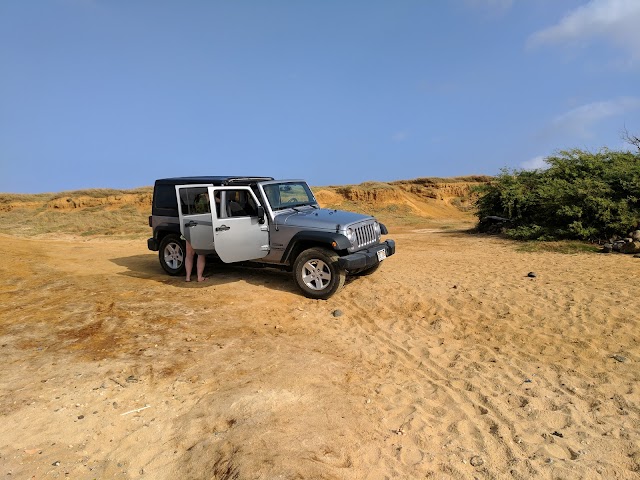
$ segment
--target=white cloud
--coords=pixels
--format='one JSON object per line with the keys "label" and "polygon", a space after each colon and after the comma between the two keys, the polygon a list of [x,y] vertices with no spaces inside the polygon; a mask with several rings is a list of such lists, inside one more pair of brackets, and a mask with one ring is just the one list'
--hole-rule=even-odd
{"label": "white cloud", "polygon": [[521,163],[520,167],[525,170],[532,170],[547,169],[548,165],[546,164],[544,156],[537,156]]}
{"label": "white cloud", "polygon": [[583,105],[568,111],[556,117],[552,122],[553,129],[575,134],[585,137],[590,137],[590,128],[602,120],[611,117],[619,116],[627,112],[640,109],[640,98],[632,97],[624,97],[618,99],[591,103]]}
{"label": "white cloud", "polygon": [[559,23],[539,31],[530,36],[527,43],[531,47],[544,45],[573,44],[584,45],[596,38],[601,38],[620,48],[629,51],[632,63],[640,61],[640,0],[592,0],[584,5],[569,12]]}

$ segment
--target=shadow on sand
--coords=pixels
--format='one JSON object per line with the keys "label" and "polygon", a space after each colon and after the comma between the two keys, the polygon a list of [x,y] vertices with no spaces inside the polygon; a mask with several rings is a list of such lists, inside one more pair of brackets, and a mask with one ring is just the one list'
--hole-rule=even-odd
{"label": "shadow on sand", "polygon": [[441,228],[424,228],[420,229],[414,229],[411,233],[428,234],[437,234],[439,235],[456,237],[461,236],[466,236],[479,233],[473,228],[449,228],[445,229]]}
{"label": "shadow on sand", "polygon": [[[258,286],[262,286],[276,290],[294,293],[300,293],[294,282],[291,272],[286,272],[279,269],[266,267],[254,267],[225,264],[221,262],[208,261],[204,274],[208,279],[204,282],[200,283],[196,281],[185,282],[184,276],[170,276],[160,267],[157,256],[152,254],[144,254],[110,259],[116,265],[126,268],[126,271],[119,273],[120,275],[149,280],[178,287],[187,288],[215,286],[242,281]],[[193,278],[195,279],[195,266]]]}

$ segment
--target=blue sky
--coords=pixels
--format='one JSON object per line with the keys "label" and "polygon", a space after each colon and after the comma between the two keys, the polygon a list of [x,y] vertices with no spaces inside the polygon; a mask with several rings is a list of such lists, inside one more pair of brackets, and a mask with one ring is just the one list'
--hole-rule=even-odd
{"label": "blue sky", "polygon": [[48,192],[86,188],[130,188],[152,184],[157,177],[190,175],[255,175],[306,179],[313,185],[332,185],[433,176],[441,177],[498,173],[501,168],[532,168],[557,150],[576,147],[591,150],[628,148],[621,139],[622,129],[640,135],[640,0],[234,0],[221,1],[101,0],[3,0],[0,11],[0,192]]}

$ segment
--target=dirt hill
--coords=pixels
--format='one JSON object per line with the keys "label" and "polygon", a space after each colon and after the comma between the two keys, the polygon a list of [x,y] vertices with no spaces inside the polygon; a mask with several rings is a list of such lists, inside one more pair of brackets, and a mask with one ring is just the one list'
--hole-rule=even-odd
{"label": "dirt hill", "polygon": [[[0,218],[6,230],[21,236],[30,236],[53,233],[89,236],[94,235],[136,236],[148,233],[147,217],[151,208],[152,186],[129,190],[97,189],[38,194],[0,194]],[[474,194],[472,188],[490,181],[490,177],[476,177],[440,178],[422,178],[385,183],[379,182],[367,182],[357,185],[312,187],[321,206],[330,208],[345,209],[374,215],[389,226],[397,227],[433,224],[444,228],[449,223],[471,223],[475,220],[472,214]]]}
{"label": "dirt hill", "polygon": [[490,177],[461,177],[448,179],[432,178],[422,178],[385,183],[375,182],[367,182],[357,185],[323,187],[315,188],[314,193],[322,206],[334,208],[342,208],[369,213],[392,225],[418,224],[427,221],[441,222],[456,221],[473,221],[473,202],[475,198],[472,188],[490,182]]}

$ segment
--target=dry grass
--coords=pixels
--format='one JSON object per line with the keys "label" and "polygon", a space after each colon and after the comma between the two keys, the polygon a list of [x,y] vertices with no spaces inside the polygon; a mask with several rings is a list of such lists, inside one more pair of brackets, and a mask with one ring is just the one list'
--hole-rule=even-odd
{"label": "dry grass", "polygon": [[15,208],[7,212],[0,212],[0,222],[2,223],[4,232],[19,236],[36,236],[50,234],[59,234],[85,236],[118,236],[126,238],[137,238],[149,234],[148,219],[149,212],[143,212],[130,205],[116,210],[107,210],[97,207],[64,211],[60,211],[44,208],[35,210],[27,208]]}
{"label": "dry grass", "polygon": [[516,250],[522,252],[547,252],[568,254],[583,253],[595,253],[600,251],[602,247],[586,242],[569,240],[564,241],[532,241],[518,242]]}
{"label": "dry grass", "polygon": [[421,177],[410,180],[402,180],[390,182],[391,185],[412,184],[434,185],[439,184],[464,183],[488,183],[492,181],[494,177],[483,175],[474,175],[472,176],[467,176],[446,178],[436,177]]}
{"label": "dry grass", "polygon": [[[85,236],[117,236],[125,238],[136,238],[149,234],[148,219],[150,212],[150,205],[146,206],[144,202],[135,204],[122,197],[149,197],[153,190],[152,186],[128,190],[110,189],[89,189],[37,194],[22,194],[0,193],[0,221],[5,232],[20,236],[34,236],[55,234]],[[60,200],[65,204],[90,204],[80,208],[50,208]],[[100,201],[94,205],[90,205],[94,199]],[[77,201],[83,198],[83,202]]]}
{"label": "dry grass", "polygon": [[75,197],[103,198],[128,194],[148,194],[153,192],[153,187],[142,187],[130,190],[112,189],[88,189],[58,192],[54,193],[26,194],[0,193],[0,205],[27,203],[46,203],[54,200]]}

